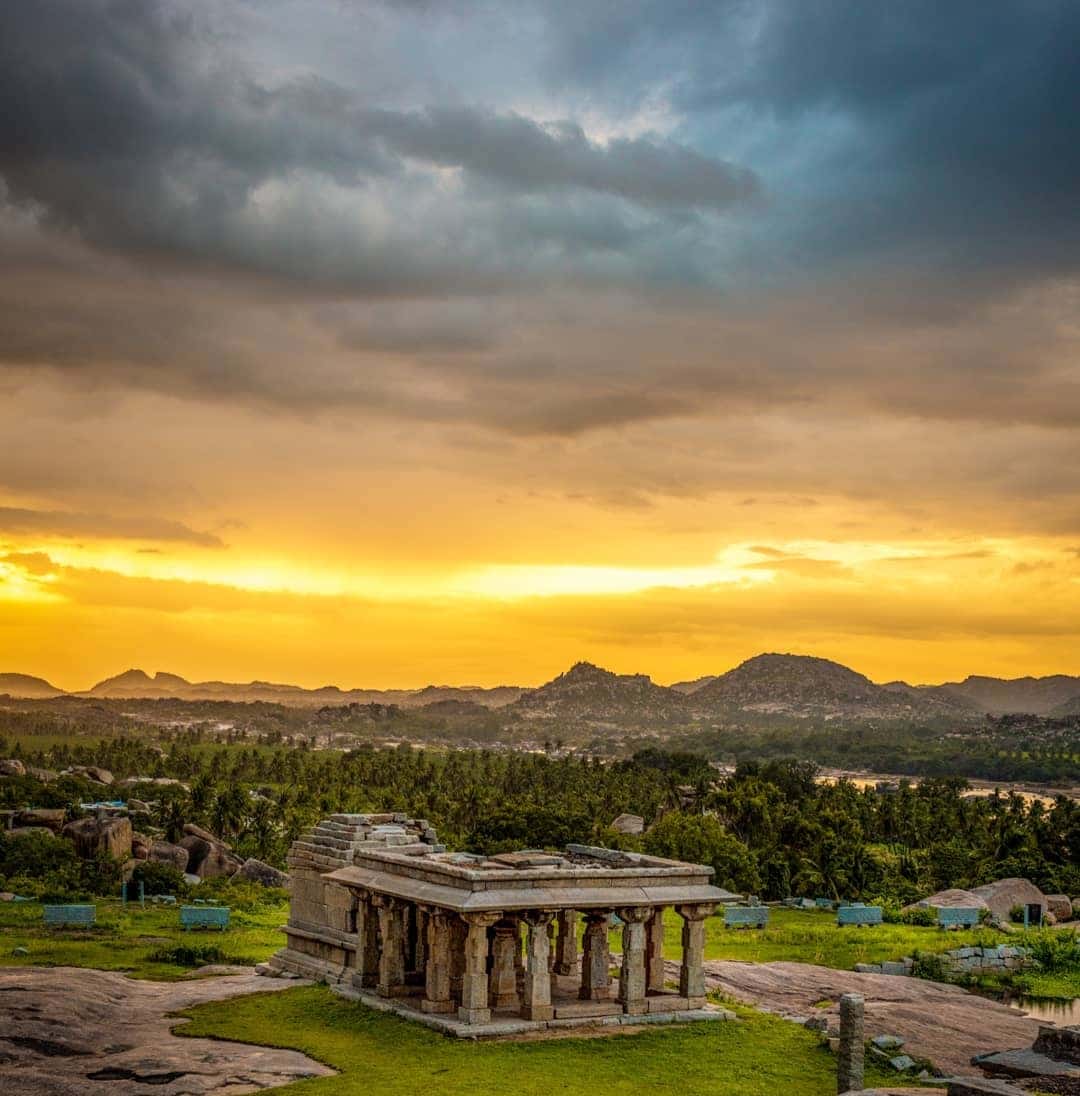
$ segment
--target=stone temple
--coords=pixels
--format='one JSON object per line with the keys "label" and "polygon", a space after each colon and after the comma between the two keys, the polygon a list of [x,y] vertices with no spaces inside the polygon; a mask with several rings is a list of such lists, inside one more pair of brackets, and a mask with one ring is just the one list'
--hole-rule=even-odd
{"label": "stone temple", "polygon": [[[571,845],[561,854],[529,850],[486,856],[446,851],[427,822],[396,814],[335,814],[295,841],[289,853],[292,895],[286,947],[271,958],[265,973],[299,975],[329,982],[342,994],[456,1034],[472,1037],[519,1032],[546,1027],[718,1018],[726,1014],[706,1004],[703,967],[705,920],[721,902],[737,897],[711,884],[711,867],[595,847]],[[663,947],[665,912],[681,920],[682,955],[676,985],[667,985]],[[621,928],[621,958],[614,978],[608,930]]]}

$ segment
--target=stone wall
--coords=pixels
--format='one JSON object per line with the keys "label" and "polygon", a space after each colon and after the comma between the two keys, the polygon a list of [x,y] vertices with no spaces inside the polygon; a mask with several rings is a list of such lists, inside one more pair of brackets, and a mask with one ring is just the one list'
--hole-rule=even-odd
{"label": "stone wall", "polygon": [[409,819],[404,813],[385,814],[335,814],[305,833],[291,846],[287,862],[291,879],[290,918],[285,930],[288,945],[269,959],[268,968],[276,973],[291,973],[332,983],[345,981],[356,966],[357,936],[357,901],[346,888],[324,881],[321,875],[353,864],[354,853],[358,847],[374,845],[402,847],[420,844],[442,851],[435,831],[426,820]]}
{"label": "stone wall", "polygon": [[[1026,948],[1002,944],[1001,945],[981,947],[977,946],[958,948],[936,954],[948,975],[975,974],[1019,969],[1028,964]],[[894,961],[875,964],[856,964],[854,970],[859,973],[879,973],[902,976],[912,974],[915,962],[911,956]]]}

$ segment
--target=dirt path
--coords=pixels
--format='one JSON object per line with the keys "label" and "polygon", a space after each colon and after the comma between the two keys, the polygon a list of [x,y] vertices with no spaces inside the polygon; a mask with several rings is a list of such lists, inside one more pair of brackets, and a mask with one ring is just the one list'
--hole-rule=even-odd
{"label": "dirt path", "polygon": [[[867,1038],[880,1034],[896,1034],[907,1040],[904,1049],[914,1057],[928,1059],[947,1074],[982,1075],[971,1063],[973,1055],[999,1050],[1029,1046],[1037,1034],[1038,1023],[1017,1010],[953,987],[909,977],[857,973],[792,962],[757,964],[714,960],[705,962],[707,987],[741,1001],[787,1017],[826,1016],[832,1025],[838,1025],[838,999],[845,992],[861,993],[865,998]],[[824,1000],[833,1002],[829,1008],[814,1007]]]}
{"label": "dirt path", "polygon": [[169,1029],[178,1022],[167,1014],[201,1003],[257,992],[273,992],[303,983],[262,978],[252,973],[172,983],[133,980],[114,972],[62,967],[58,968],[0,968],[0,1090],[6,1096],[153,1096],[239,1096],[304,1078],[332,1074],[332,1070],[298,1052],[174,1035]]}

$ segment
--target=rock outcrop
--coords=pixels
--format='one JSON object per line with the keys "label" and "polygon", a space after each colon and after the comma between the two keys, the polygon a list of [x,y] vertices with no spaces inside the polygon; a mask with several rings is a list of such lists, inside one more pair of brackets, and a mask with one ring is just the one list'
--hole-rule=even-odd
{"label": "rock outcrop", "polygon": [[1021,878],[1011,877],[973,888],[971,893],[984,901],[995,919],[1004,922],[1009,921],[1010,912],[1014,907],[1037,903],[1045,913],[1047,907],[1046,899],[1040,890],[1029,880]]}
{"label": "rock outcrop", "polygon": [[971,891],[955,888],[951,888],[936,893],[909,905],[904,907],[905,911],[909,911],[921,908],[937,909],[942,908],[965,908],[990,909],[985,899]]}
{"label": "rock outcrop", "polygon": [[67,824],[63,829],[62,834],[73,841],[80,856],[87,858],[102,854],[124,861],[131,859],[133,830],[129,818],[121,816],[115,817],[87,817]]}
{"label": "rock outcrop", "polygon": [[265,886],[283,888],[288,886],[289,878],[287,874],[253,857],[245,861],[237,874],[241,877]]}
{"label": "rock outcrop", "polygon": [[153,841],[150,847],[148,860],[169,864],[175,867],[181,872],[186,872],[189,858],[187,850],[178,845],[163,841]]}
{"label": "rock outcrop", "polygon": [[17,759],[0,759],[0,776],[22,776],[26,774],[26,769],[24,763]]}
{"label": "rock outcrop", "polygon": [[644,818],[633,814],[623,813],[616,817],[611,824],[611,828],[617,832],[626,835],[641,835],[644,831]]}
{"label": "rock outcrop", "polygon": [[15,817],[15,824],[24,827],[44,827],[58,833],[63,829],[66,813],[63,808],[35,808],[19,811]]}
{"label": "rock outcrop", "polygon": [[198,875],[201,879],[235,875],[244,862],[231,852],[231,846],[197,824],[189,823],[184,826],[185,837],[178,844],[188,852],[187,872]]}
{"label": "rock outcrop", "polygon": [[1073,916],[1073,902],[1069,896],[1061,894],[1044,895],[1048,913],[1053,915],[1058,922],[1071,920]]}
{"label": "rock outcrop", "polygon": [[296,1051],[174,1035],[175,1013],[204,1002],[292,987],[297,982],[274,983],[252,973],[169,983],[132,980],[118,973],[70,968],[41,969],[16,967],[0,969],[0,988],[5,1005],[0,1012],[0,1054],[3,1096],[86,1096],[89,1092],[120,1096],[196,1094],[208,1096],[260,1091],[306,1078],[332,1075],[334,1071]]}

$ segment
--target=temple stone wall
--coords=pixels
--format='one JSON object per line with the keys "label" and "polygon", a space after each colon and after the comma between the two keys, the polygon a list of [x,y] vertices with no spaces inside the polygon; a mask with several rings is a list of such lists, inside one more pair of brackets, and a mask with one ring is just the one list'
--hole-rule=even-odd
{"label": "temple stone wall", "polygon": [[357,938],[357,898],[346,888],[323,879],[322,874],[351,865],[357,847],[405,848],[422,844],[426,851],[441,851],[435,830],[425,820],[411,819],[402,813],[386,814],[335,814],[303,834],[292,844],[287,861],[292,882],[289,922],[285,928],[287,945],[269,960],[269,968],[279,973],[287,972],[332,983],[345,981],[356,966]]}

